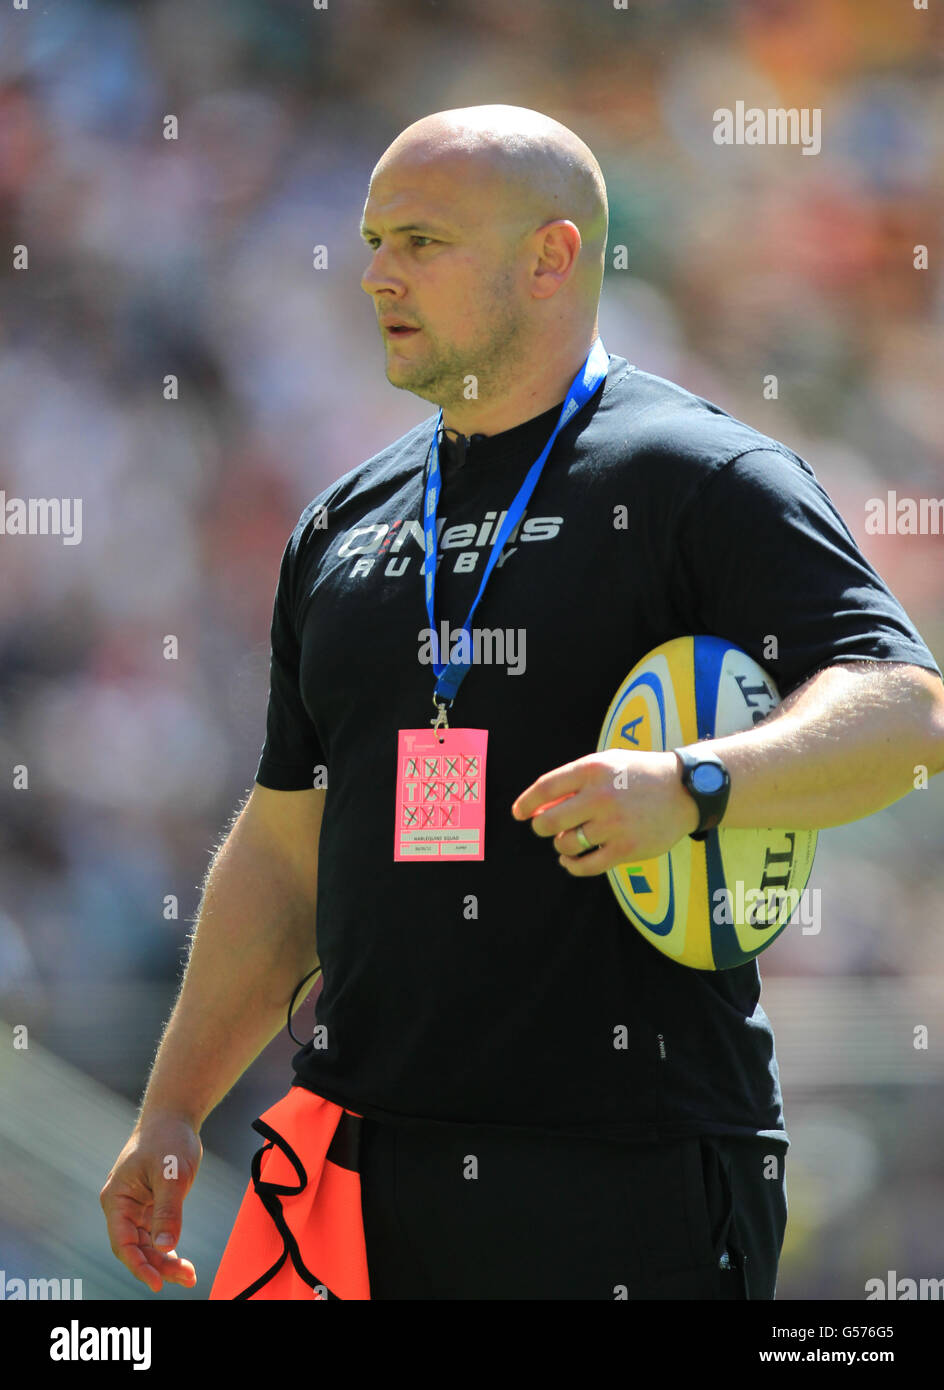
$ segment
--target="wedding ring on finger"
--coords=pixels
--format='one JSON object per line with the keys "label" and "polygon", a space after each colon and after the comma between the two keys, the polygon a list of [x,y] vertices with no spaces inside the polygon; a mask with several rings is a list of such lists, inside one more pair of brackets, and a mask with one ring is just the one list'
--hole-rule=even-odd
{"label": "wedding ring on finger", "polygon": [[586,835],[582,825],[575,828],[575,833],[580,844],[584,852],[590,851],[598,847],[591,844]]}

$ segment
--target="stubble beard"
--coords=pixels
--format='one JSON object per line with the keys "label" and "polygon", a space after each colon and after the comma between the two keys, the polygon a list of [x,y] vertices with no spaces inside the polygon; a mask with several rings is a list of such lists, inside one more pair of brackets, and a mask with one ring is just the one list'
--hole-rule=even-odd
{"label": "stubble beard", "polygon": [[387,378],[394,385],[445,409],[467,407],[471,401],[490,401],[505,394],[517,375],[522,361],[527,355],[527,325],[525,316],[514,300],[512,275],[508,274],[500,279],[492,288],[484,336],[472,344],[459,348],[441,342],[423,329],[430,349],[424,361],[413,364],[401,363],[395,380],[387,368]]}

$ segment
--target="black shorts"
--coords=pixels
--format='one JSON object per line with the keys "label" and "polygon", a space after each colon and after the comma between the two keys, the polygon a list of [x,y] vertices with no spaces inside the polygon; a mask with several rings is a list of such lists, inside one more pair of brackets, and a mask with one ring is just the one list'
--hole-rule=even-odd
{"label": "black shorts", "polygon": [[787,1215],[784,1143],[758,1137],[699,1137],[658,1145],[433,1126],[410,1128],[363,1119],[360,1140],[360,1176],[371,1299],[773,1299]]}

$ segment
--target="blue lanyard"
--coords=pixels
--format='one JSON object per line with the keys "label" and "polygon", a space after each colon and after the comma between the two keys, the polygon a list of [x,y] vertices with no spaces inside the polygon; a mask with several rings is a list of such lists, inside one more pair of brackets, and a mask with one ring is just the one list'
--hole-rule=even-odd
{"label": "blue lanyard", "polygon": [[[561,429],[590,399],[606,376],[608,369],[608,355],[599,336],[595,341],[586,360],[571,384],[557,423],[543,451],[531,467],[494,540],[480,586],[463,626],[469,644],[465,650],[472,650],[469,624],[507,539],[518,523],[533,492],[548,456]],[[439,435],[444,411],[440,409],[431,445],[430,462],[424,494],[424,564],[425,594],[430,630],[435,633],[434,605],[437,546],[436,509],[441,490],[441,476],[439,466]],[[434,661],[434,670],[437,677],[433,702],[440,711],[439,721],[444,721],[445,700],[451,705],[471,663],[451,662],[447,665]]]}

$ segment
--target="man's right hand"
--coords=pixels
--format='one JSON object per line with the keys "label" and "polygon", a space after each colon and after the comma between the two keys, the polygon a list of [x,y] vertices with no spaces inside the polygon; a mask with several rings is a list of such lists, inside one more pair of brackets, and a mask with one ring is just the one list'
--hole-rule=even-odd
{"label": "man's right hand", "polygon": [[204,1149],[195,1129],[180,1116],[158,1115],[142,1118],[118,1157],[99,1196],[106,1218],[111,1248],[116,1257],[153,1292],[160,1292],[164,1281],[193,1288],[197,1275],[192,1264],[176,1254],[181,1229],[183,1201],[196,1177]]}

